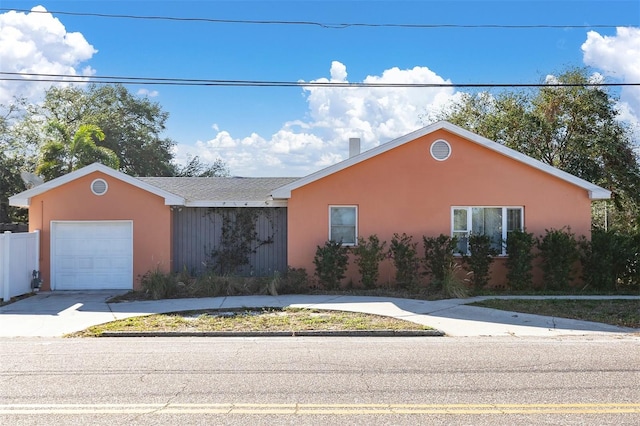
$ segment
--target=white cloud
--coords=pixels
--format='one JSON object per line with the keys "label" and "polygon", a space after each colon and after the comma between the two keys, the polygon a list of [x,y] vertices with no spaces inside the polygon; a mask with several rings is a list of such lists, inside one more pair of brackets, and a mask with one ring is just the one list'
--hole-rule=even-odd
{"label": "white cloud", "polygon": [[159,96],[159,92],[155,90],[141,89],[140,88],[137,92],[138,95],[143,96],[149,97],[151,98]]}
{"label": "white cloud", "polygon": [[[414,88],[382,87],[367,88],[306,86],[302,89],[308,104],[307,119],[288,122],[278,131],[267,139],[255,134],[248,138],[233,137],[227,132],[214,127],[217,133],[212,140],[196,143],[196,153],[191,153],[205,159],[221,158],[228,163],[233,174],[249,176],[298,176],[307,174],[345,159],[348,155],[348,138],[360,136],[362,149],[366,150],[417,129],[423,125],[420,118],[422,114],[440,110],[456,94],[452,88]],[[417,67],[403,70],[395,67],[384,71],[379,75],[368,76],[361,81],[368,83],[427,83],[439,84],[450,83],[426,67]],[[348,82],[346,65],[333,60],[328,76],[310,82]],[[178,158],[186,158],[189,147],[181,146],[178,151]]]}
{"label": "white cloud", "polygon": [[[67,74],[81,76],[89,76],[95,73],[91,67],[85,67],[79,70],[77,68],[81,63],[91,58],[97,51],[87,42],[82,34],[77,32],[67,32],[63,24],[49,13],[26,13],[11,11],[0,14],[0,60],[3,72],[53,74]],[[41,97],[44,91],[53,84],[47,82],[35,83],[16,81],[0,81],[0,103],[6,103],[10,102],[14,94],[18,94],[30,100],[35,100]],[[31,11],[46,12],[45,8],[41,6],[35,6]]]}
{"label": "white cloud", "polygon": [[[582,44],[583,58],[585,64],[603,71],[605,75],[616,79],[624,83],[640,83],[640,28],[632,27],[618,27],[615,36],[604,36],[594,31],[588,32],[586,41]],[[618,107],[621,119],[625,120],[637,129],[640,129],[640,86],[624,86],[620,92],[620,101]]]}

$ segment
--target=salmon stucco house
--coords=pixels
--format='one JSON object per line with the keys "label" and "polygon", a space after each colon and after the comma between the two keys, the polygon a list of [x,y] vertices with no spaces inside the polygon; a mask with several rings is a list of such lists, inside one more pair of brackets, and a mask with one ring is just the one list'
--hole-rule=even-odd
{"label": "salmon stucco house", "polygon": [[[540,236],[546,229],[569,226],[576,235],[591,235],[591,201],[610,198],[609,191],[447,122],[439,122],[361,153],[357,147],[347,160],[301,178],[135,178],[98,164],[91,165],[11,197],[10,204],[29,208],[29,228],[41,231],[40,269],[44,289],[130,289],[139,287],[139,276],[152,269],[180,271],[184,268],[194,271],[203,269],[220,238],[220,215],[227,209],[252,209],[258,212],[256,232],[265,243],[253,253],[245,273],[268,274],[291,267],[305,268],[311,275],[316,247],[330,239],[352,245],[357,243],[357,238],[375,234],[383,241],[390,241],[394,233],[412,235],[418,242],[422,236],[453,235],[462,240],[473,231],[489,234],[497,241],[504,239],[510,230],[523,229]],[[393,281],[392,265],[386,260],[381,267],[381,281]],[[357,283],[356,269],[351,266],[348,277]],[[504,280],[499,272],[494,279]]]}

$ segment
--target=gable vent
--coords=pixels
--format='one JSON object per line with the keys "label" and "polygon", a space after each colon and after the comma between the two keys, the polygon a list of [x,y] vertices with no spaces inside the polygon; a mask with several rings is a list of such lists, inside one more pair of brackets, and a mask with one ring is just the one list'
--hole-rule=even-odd
{"label": "gable vent", "polygon": [[106,181],[102,179],[95,179],[91,184],[91,191],[96,195],[103,195],[107,192],[108,188],[108,185]]}
{"label": "gable vent", "polygon": [[431,145],[430,152],[433,158],[438,161],[443,161],[449,158],[451,152],[451,148],[448,142],[444,140],[437,140]]}

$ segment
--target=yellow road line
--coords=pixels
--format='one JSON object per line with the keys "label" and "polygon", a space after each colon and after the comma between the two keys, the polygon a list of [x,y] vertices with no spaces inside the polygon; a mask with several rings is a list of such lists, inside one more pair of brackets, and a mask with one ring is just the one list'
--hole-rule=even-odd
{"label": "yellow road line", "polygon": [[218,403],[220,404],[0,404],[0,415],[62,414],[67,415],[100,414],[209,414],[279,415],[382,415],[415,414],[461,415],[514,414],[536,415],[545,414],[640,414],[640,403],[593,403],[531,404],[297,404],[293,403],[285,404]]}

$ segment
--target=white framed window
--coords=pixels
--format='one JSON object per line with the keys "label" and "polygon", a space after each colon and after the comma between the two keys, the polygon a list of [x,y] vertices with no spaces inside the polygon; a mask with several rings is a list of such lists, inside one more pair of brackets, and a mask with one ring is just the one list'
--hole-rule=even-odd
{"label": "white framed window", "polygon": [[357,206],[351,205],[334,205],[329,207],[329,240],[339,242],[343,245],[354,246],[357,242]]}
{"label": "white framed window", "polygon": [[509,233],[515,230],[523,230],[524,224],[524,216],[523,207],[519,206],[497,207],[456,206],[452,208],[452,217],[451,221],[452,231],[452,236],[458,238],[458,251],[462,253],[469,253],[468,240],[470,234],[479,234],[488,235],[491,239],[492,246],[499,254],[506,255],[506,242]]}

